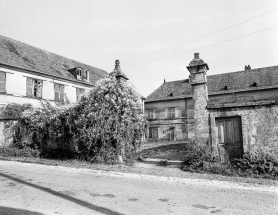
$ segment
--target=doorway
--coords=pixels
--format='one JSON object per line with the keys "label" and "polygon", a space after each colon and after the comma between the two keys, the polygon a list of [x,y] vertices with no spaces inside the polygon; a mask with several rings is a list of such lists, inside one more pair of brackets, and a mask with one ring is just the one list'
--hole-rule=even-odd
{"label": "doorway", "polygon": [[175,137],[175,134],[174,129],[176,128],[172,127],[170,129],[169,136],[169,140],[172,141],[173,141]]}
{"label": "doorway", "polygon": [[224,162],[233,160],[235,158],[241,158],[243,154],[242,127],[241,121],[241,117],[240,116],[236,116],[234,117],[226,117],[216,118],[216,138],[219,156],[221,161]]}

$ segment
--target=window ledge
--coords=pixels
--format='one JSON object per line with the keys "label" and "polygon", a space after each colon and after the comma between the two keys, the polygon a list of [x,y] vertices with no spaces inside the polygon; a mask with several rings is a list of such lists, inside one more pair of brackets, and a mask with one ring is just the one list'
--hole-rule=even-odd
{"label": "window ledge", "polygon": [[45,99],[33,96],[22,96],[20,97],[27,98],[28,98],[40,100],[48,100],[46,99]]}

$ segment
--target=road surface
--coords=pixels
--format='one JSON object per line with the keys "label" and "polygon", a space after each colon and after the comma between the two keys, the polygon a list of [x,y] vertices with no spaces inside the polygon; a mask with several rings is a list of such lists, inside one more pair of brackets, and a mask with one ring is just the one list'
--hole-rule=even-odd
{"label": "road surface", "polygon": [[194,179],[162,177],[123,173],[106,172],[87,169],[77,169],[65,167],[51,166],[23,163],[8,161],[0,161],[0,214],[17,215],[34,215],[49,214],[58,215],[62,214],[71,215],[104,214],[113,215],[132,214],[145,215],[149,214],[160,215],[183,214],[181,215],[196,214],[246,214],[251,215],[274,214],[278,215],[278,189],[274,187],[259,186],[217,181],[208,181],[201,179]]}

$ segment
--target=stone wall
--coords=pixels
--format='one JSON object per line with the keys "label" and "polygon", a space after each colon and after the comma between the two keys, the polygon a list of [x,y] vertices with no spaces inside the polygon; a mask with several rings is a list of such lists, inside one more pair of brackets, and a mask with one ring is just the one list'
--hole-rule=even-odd
{"label": "stone wall", "polygon": [[257,102],[242,104],[226,104],[224,108],[224,106],[213,106],[208,106],[209,113],[211,126],[211,137],[213,149],[216,151],[217,150],[216,129],[216,124],[215,119],[218,117],[227,117],[240,116],[242,125],[243,148],[244,152],[253,149],[261,147],[267,147],[278,148],[278,104],[275,102],[261,102]]}

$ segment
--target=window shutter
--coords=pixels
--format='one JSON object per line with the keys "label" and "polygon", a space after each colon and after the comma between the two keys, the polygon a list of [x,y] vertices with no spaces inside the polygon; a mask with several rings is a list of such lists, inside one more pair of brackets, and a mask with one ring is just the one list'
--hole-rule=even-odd
{"label": "window shutter", "polygon": [[59,100],[59,85],[55,83],[54,86],[55,95],[54,100],[57,100],[55,101]]}
{"label": "window shutter", "polygon": [[27,78],[27,96],[33,96],[33,86],[34,88],[33,83],[34,83],[32,78]]}
{"label": "window shutter", "polygon": [[37,80],[37,96],[38,98],[42,98],[42,90],[43,82],[41,80]]}
{"label": "window shutter", "polygon": [[64,93],[60,93],[60,100],[63,101],[64,99]]}
{"label": "window shutter", "polygon": [[6,73],[2,72],[0,72],[0,92],[6,92]]}
{"label": "window shutter", "polygon": [[60,85],[60,100],[63,101],[64,99],[64,85]]}

